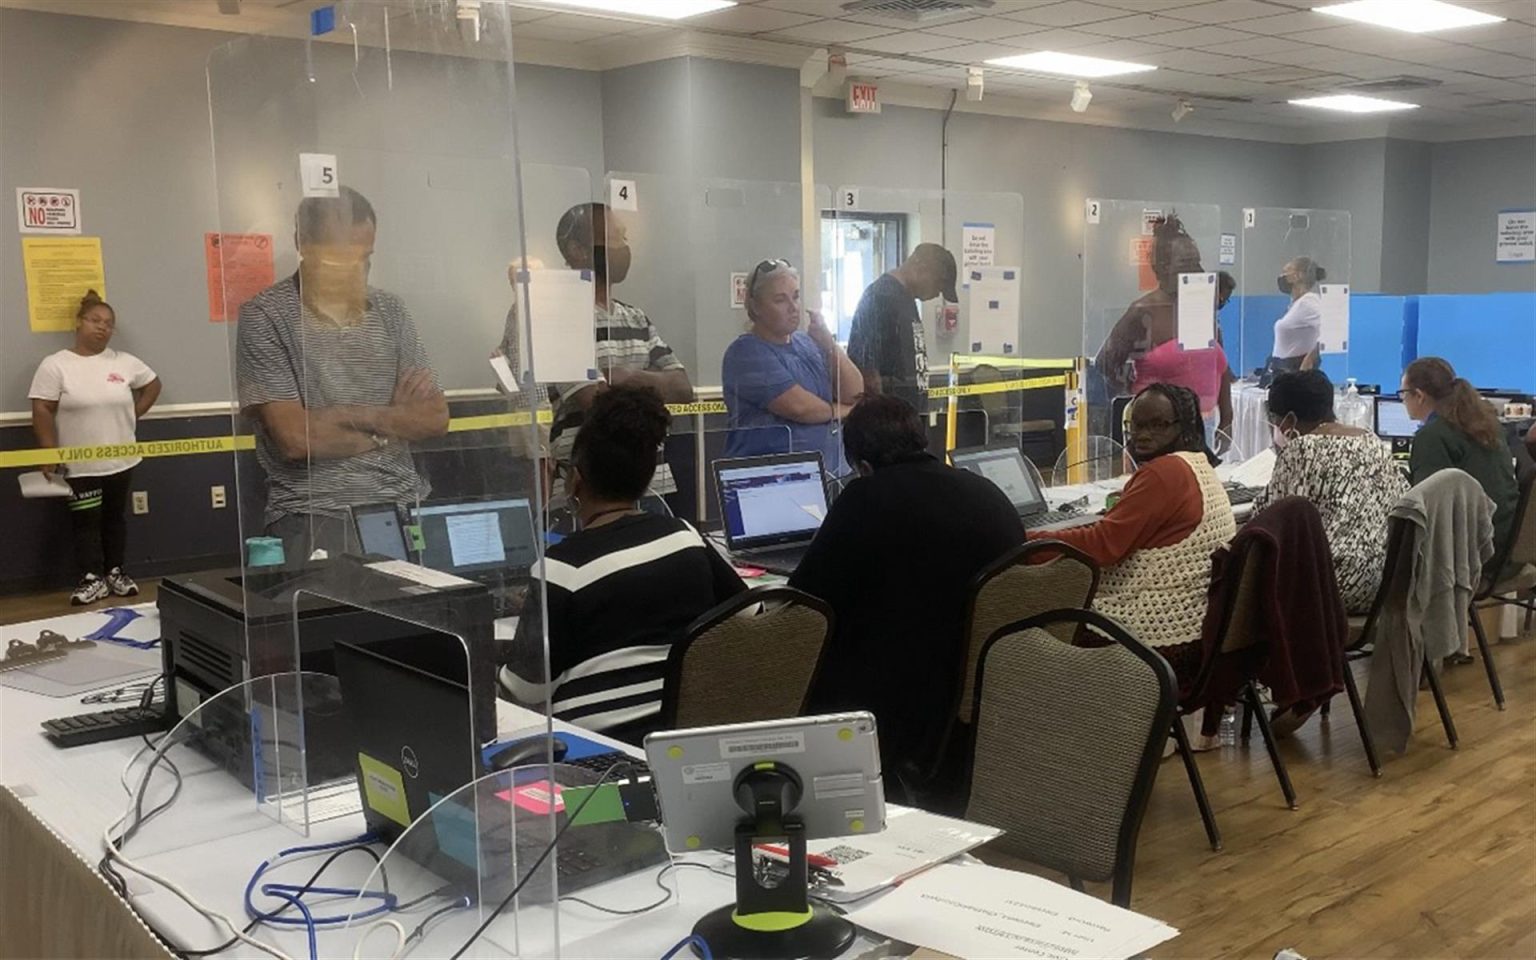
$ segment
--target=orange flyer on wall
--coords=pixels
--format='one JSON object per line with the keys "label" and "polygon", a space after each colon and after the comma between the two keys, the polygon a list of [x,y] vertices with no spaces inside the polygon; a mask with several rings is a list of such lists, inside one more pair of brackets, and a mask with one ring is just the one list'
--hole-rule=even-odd
{"label": "orange flyer on wall", "polygon": [[272,236],[267,234],[205,233],[205,254],[210,322],[224,322],[236,316],[241,304],[274,283],[274,256]]}

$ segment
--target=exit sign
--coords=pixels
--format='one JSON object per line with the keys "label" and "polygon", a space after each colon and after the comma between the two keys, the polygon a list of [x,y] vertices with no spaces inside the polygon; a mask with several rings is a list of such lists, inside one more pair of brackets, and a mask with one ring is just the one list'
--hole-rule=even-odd
{"label": "exit sign", "polygon": [[881,108],[877,84],[871,82],[849,81],[847,93],[847,113],[881,113]]}

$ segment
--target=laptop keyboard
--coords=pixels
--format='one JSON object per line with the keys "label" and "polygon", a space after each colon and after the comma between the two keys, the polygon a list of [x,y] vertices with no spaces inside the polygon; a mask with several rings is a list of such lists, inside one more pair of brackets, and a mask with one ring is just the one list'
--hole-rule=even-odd
{"label": "laptop keyboard", "polygon": [[1231,505],[1235,507],[1250,504],[1256,501],[1261,492],[1261,489],[1232,484],[1224,487]]}

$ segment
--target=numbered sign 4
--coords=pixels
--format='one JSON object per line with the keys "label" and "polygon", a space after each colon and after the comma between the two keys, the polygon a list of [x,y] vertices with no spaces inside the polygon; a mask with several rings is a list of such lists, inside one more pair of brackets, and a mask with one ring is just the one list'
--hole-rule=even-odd
{"label": "numbered sign 4", "polygon": [[637,188],[635,181],[614,179],[609,181],[609,207],[615,210],[637,212],[638,208]]}

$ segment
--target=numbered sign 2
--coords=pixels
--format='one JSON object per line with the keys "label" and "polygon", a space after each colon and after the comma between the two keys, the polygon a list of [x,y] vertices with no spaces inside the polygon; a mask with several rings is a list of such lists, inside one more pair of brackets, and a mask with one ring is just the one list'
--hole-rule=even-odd
{"label": "numbered sign 2", "polygon": [[638,211],[638,205],[637,190],[635,181],[614,179],[609,181],[609,205],[613,210],[628,211]]}
{"label": "numbered sign 2", "polygon": [[304,197],[339,197],[339,176],[336,155],[308,153],[300,153],[300,159],[302,192]]}
{"label": "numbered sign 2", "polygon": [[1099,224],[1101,221],[1101,203],[1098,199],[1086,199],[1085,205],[1086,221],[1089,224]]}

